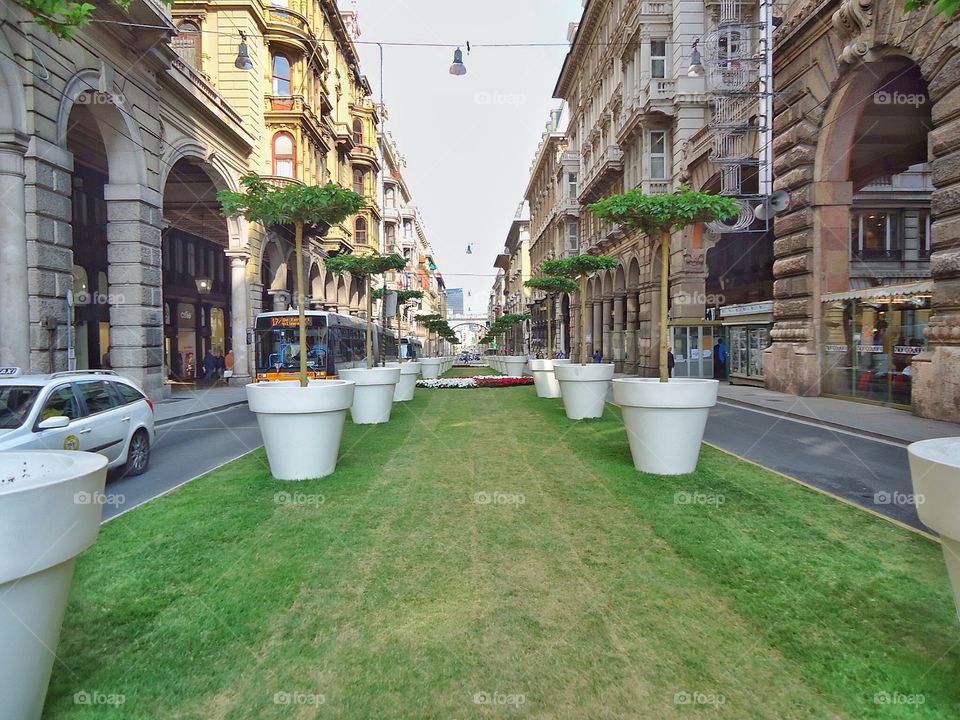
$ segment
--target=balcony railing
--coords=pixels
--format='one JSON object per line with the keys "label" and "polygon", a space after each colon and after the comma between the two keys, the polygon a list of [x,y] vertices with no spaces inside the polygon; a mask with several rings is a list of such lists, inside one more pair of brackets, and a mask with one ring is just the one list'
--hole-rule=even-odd
{"label": "balcony railing", "polygon": [[651,195],[662,195],[670,193],[670,182],[665,180],[645,180],[642,184],[644,194]]}
{"label": "balcony railing", "polygon": [[672,16],[672,3],[668,0],[644,0],[641,5],[641,14],[646,15],[668,15]]}
{"label": "balcony railing", "polygon": [[237,123],[242,124],[242,118],[228,103],[220,94],[210,81],[187,63],[178,57],[174,57],[171,62],[172,66],[185,75],[188,79],[213,105]]}
{"label": "balcony railing", "polygon": [[303,181],[298,179],[284,176],[270,175],[261,175],[260,178],[270,184],[276,187],[281,188],[291,185],[304,185]]}
{"label": "balcony railing", "polygon": [[299,13],[291,9],[272,6],[267,6],[269,24],[294,30],[303,35],[311,35],[309,25],[306,18]]}

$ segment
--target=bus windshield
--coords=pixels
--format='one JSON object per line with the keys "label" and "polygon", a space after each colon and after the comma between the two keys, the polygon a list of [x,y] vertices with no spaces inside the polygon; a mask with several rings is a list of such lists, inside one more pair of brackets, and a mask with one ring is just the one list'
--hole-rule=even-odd
{"label": "bus windshield", "polygon": [[[296,314],[275,316],[262,316],[257,318],[257,370],[283,370],[294,371],[299,370],[301,348],[298,317]],[[307,365],[309,370],[318,371],[328,371],[328,364],[332,363],[332,354],[328,352],[326,317],[307,315],[306,319],[307,327]]]}

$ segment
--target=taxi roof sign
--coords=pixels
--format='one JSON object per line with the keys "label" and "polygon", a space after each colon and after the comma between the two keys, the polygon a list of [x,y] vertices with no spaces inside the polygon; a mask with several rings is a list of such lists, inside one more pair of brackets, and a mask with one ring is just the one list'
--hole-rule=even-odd
{"label": "taxi roof sign", "polygon": [[21,368],[17,367],[0,367],[0,377],[16,377],[21,376],[22,372]]}

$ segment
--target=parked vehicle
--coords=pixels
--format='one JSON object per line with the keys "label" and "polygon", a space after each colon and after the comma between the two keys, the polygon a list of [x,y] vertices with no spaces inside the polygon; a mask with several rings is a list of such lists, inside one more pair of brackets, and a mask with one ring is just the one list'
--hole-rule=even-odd
{"label": "parked vehicle", "polygon": [[149,463],[150,451],[155,438],[153,404],[138,386],[112,371],[102,370],[59,372],[51,374],[23,375],[19,368],[0,368],[0,451],[44,449],[51,450],[80,450],[100,453],[108,458],[108,468],[123,468],[125,475],[136,475],[145,471]]}

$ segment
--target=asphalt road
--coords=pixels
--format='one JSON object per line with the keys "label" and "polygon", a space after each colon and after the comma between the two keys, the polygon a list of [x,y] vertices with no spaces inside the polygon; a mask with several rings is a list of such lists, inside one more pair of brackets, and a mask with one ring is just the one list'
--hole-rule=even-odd
{"label": "asphalt road", "polygon": [[710,443],[856,503],[931,533],[919,520],[911,496],[912,491],[906,445],[878,439],[733,405],[720,402],[711,412],[704,439]]}
{"label": "asphalt road", "polygon": [[[912,492],[905,444],[898,444],[769,413],[726,404],[721,401],[711,412],[704,439],[717,446],[913,526],[929,531],[919,520],[910,497]],[[139,477],[112,479],[106,489],[103,519],[107,520],[203,474],[262,445],[255,418],[244,405],[211,414],[179,421],[159,427],[149,470]]]}
{"label": "asphalt road", "polygon": [[138,477],[122,477],[112,474],[104,491],[103,520],[107,520],[203,474],[262,445],[260,434],[255,418],[245,404],[214,413],[178,421],[157,427],[157,439],[152,449],[149,469]]}

